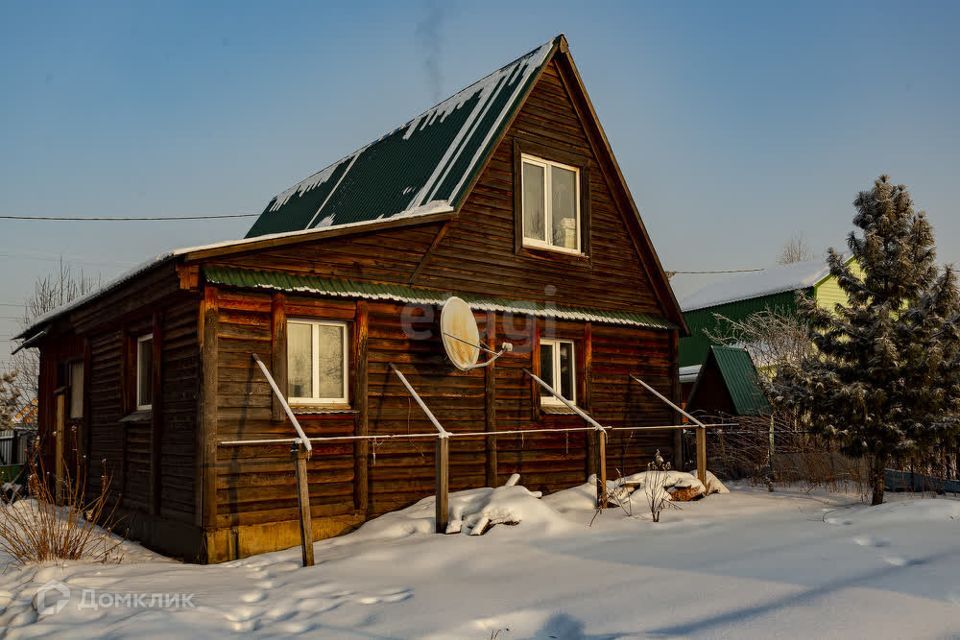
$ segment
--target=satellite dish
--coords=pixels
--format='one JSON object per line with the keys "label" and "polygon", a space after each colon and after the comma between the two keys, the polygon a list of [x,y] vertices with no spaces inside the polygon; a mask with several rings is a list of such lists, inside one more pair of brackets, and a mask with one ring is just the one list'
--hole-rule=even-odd
{"label": "satellite dish", "polygon": [[[493,352],[489,349],[481,345],[479,330],[472,311],[467,303],[461,298],[454,296],[446,300],[441,308],[440,325],[442,341],[447,357],[457,369],[464,371],[487,366],[503,354],[512,350],[512,345],[508,342],[503,343],[499,352]],[[481,349],[492,354],[491,359],[482,363],[478,363]]]}
{"label": "satellite dish", "polygon": [[442,305],[440,323],[443,345],[447,356],[454,366],[461,370],[468,370],[475,367],[478,361],[480,353],[480,342],[479,331],[476,321],[470,308],[465,301],[455,296],[449,299]]}

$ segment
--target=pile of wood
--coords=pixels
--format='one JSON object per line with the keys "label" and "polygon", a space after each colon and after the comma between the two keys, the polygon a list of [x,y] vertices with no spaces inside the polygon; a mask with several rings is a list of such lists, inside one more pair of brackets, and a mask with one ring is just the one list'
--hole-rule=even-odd
{"label": "pile of wood", "polygon": [[717,479],[715,475],[708,471],[706,484],[702,483],[694,474],[673,470],[650,470],[624,477],[615,482],[616,486],[610,493],[610,499],[612,503],[621,503],[629,498],[635,491],[642,490],[651,482],[658,482],[669,495],[672,502],[685,502],[697,500],[714,493],[729,493],[728,489]]}

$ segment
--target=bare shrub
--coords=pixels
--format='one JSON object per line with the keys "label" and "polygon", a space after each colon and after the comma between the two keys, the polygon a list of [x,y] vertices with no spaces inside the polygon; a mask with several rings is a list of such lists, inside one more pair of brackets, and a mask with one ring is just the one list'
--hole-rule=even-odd
{"label": "bare shrub", "polygon": [[[863,495],[867,485],[868,466],[864,460],[841,455],[837,446],[822,438],[809,433],[793,421],[780,415],[773,418],[773,444],[771,448],[771,417],[766,417],[736,416],[736,426],[711,430],[708,435],[709,454],[714,471],[724,477],[732,479],[747,479],[759,484],[775,485],[800,484],[810,488],[821,487],[837,491],[844,491],[854,488]],[[733,420],[727,416],[710,416],[709,421],[726,422]]]}
{"label": "bare shrub", "polygon": [[665,486],[671,467],[670,463],[664,461],[659,450],[657,450],[653,461],[648,464],[646,480],[642,488],[654,523],[660,522],[660,515],[663,509],[672,504],[670,495]]}
{"label": "bare shrub", "polygon": [[[776,309],[765,309],[749,315],[742,319],[734,320],[720,314],[713,314],[717,322],[713,329],[703,331],[713,344],[742,347],[749,353],[768,392],[772,391],[771,385],[778,369],[786,365],[798,364],[813,353],[814,346],[810,338],[805,322],[796,316]],[[772,397],[776,394],[767,393]]]}
{"label": "bare shrub", "polygon": [[780,265],[785,265],[813,260],[815,256],[802,233],[797,233],[790,237],[789,239],[783,246],[777,260]]}
{"label": "bare shrub", "polygon": [[119,562],[122,557],[120,550],[121,541],[97,526],[111,527],[115,525],[114,509],[107,508],[110,480],[104,469],[101,475],[99,485],[88,498],[87,474],[78,452],[72,464],[63,463],[64,477],[56,480],[46,469],[42,458],[35,453],[30,458],[27,484],[30,500],[15,494],[11,499],[0,501],[0,549],[22,564],[55,560],[87,560],[97,562]]}
{"label": "bare shrub", "polygon": [[[75,270],[61,259],[55,272],[38,279],[34,284],[34,291],[24,302],[21,329],[25,330],[39,318],[56,309],[88,294],[100,288],[101,282],[99,275],[95,278],[89,276],[82,270]],[[14,382],[18,391],[21,405],[27,405],[38,397],[39,365],[39,351],[34,348],[27,348],[19,351],[12,356],[12,364],[19,373]]]}

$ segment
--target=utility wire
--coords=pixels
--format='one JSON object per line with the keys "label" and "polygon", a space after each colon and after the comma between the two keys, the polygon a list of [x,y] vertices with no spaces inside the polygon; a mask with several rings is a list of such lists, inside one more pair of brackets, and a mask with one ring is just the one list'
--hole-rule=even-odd
{"label": "utility wire", "polygon": [[746,269],[715,270],[689,271],[667,271],[671,274],[697,275],[718,274],[727,274],[744,273],[764,271],[766,269],[760,268],[750,268]]}
{"label": "utility wire", "polygon": [[239,214],[205,215],[175,217],[171,216],[125,217],[119,216],[115,217],[105,216],[86,217],[64,216],[34,216],[0,215],[0,219],[30,221],[73,221],[96,222],[132,222],[155,221],[179,221],[257,217],[261,214],[249,213]]}

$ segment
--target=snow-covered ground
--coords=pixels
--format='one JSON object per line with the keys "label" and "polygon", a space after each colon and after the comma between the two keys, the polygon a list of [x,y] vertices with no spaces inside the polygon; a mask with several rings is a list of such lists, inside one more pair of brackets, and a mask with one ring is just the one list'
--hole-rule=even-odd
{"label": "snow-covered ground", "polygon": [[[960,638],[960,499],[888,495],[892,503],[871,509],[849,497],[784,490],[773,494],[745,486],[664,512],[660,524],[652,524],[642,504],[634,504],[633,516],[611,508],[594,520],[589,485],[538,500],[520,487],[508,488],[492,499],[487,489],[452,495],[453,508],[494,505],[496,517],[522,516],[521,525],[498,525],[482,536],[469,536],[466,516],[462,535],[433,535],[432,500],[373,521],[354,534],[316,544],[316,567],[300,568],[298,548],[215,566],[187,565],[164,559],[130,543],[122,565],[71,564],[17,569],[8,564],[0,577],[0,632],[11,638],[213,638],[238,634],[356,639],[446,638],[514,640],[522,638],[599,639],[632,638]],[[51,598],[38,603],[37,590],[55,580],[71,590],[63,610],[39,615],[36,609],[50,607]]]}

